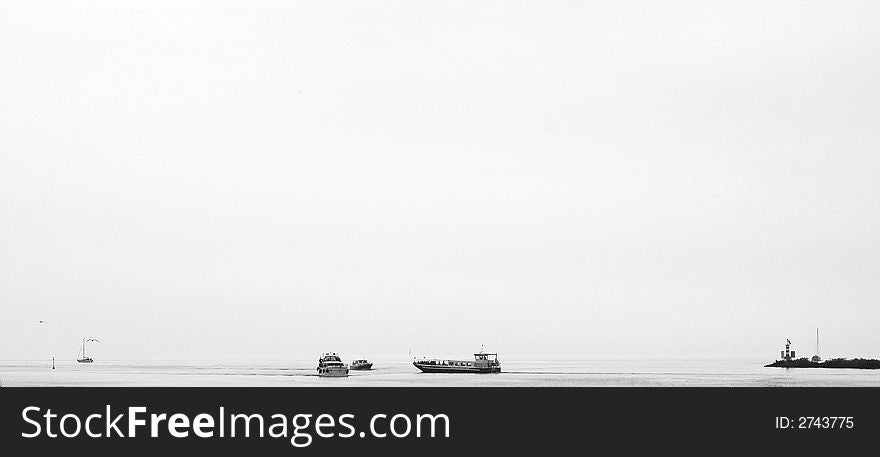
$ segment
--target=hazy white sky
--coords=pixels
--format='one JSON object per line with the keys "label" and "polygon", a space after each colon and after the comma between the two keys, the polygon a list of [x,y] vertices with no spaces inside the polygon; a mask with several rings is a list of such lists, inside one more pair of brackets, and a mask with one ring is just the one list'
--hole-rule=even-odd
{"label": "hazy white sky", "polygon": [[465,356],[483,344],[509,358],[561,354],[585,357],[775,357],[787,337],[803,355],[811,352],[816,325],[823,329],[823,355],[880,356],[880,8],[876,1],[405,1],[200,1],[0,1],[0,359],[74,357],[81,337],[97,337],[96,358],[299,358],[334,349],[347,358],[408,355]]}

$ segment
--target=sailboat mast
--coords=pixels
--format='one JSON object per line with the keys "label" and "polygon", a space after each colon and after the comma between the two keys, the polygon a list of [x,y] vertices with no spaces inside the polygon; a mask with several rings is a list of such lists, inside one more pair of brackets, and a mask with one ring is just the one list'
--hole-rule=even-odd
{"label": "sailboat mast", "polygon": [[85,347],[85,338],[83,338],[82,347],[82,355],[84,359],[86,358]]}

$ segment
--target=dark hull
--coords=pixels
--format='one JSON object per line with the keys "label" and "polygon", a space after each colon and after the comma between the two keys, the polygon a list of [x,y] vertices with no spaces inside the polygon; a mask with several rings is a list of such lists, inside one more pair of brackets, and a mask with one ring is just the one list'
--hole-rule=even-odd
{"label": "dark hull", "polygon": [[413,363],[414,366],[425,373],[500,373],[501,371],[500,367],[469,367],[436,365]]}
{"label": "dark hull", "polygon": [[87,359],[77,359],[77,362],[80,363],[93,363],[93,359],[89,358],[85,358]]}
{"label": "dark hull", "polygon": [[357,371],[362,371],[371,370],[373,365],[371,362],[370,364],[360,365],[355,366],[355,365],[350,366],[350,370]]}

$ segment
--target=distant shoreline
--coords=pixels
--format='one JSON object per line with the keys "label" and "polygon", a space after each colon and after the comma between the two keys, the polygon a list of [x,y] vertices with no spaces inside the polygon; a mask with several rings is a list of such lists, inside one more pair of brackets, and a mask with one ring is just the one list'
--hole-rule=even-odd
{"label": "distant shoreline", "polygon": [[826,360],[821,362],[814,362],[806,358],[802,358],[794,360],[778,360],[764,367],[799,368],[836,368],[859,369],[880,369],[880,360],[874,359],[861,359],[863,358],[849,359],[839,358]]}

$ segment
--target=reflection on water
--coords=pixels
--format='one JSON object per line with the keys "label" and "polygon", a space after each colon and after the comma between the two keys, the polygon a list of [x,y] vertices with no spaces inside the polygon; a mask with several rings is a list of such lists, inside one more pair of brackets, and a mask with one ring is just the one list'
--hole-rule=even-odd
{"label": "reflection on water", "polygon": [[13,361],[0,362],[0,383],[3,387],[24,386],[344,386],[500,386],[518,387],[539,386],[555,387],[576,386],[739,386],[759,387],[782,386],[880,386],[880,370],[810,369],[764,368],[761,360],[503,360],[501,374],[433,374],[421,373],[407,361],[377,361],[373,371],[353,371],[348,378],[321,378],[316,376],[314,360],[310,360],[238,362],[186,361],[165,362],[99,361],[88,365],[61,362],[54,371],[47,362]]}

